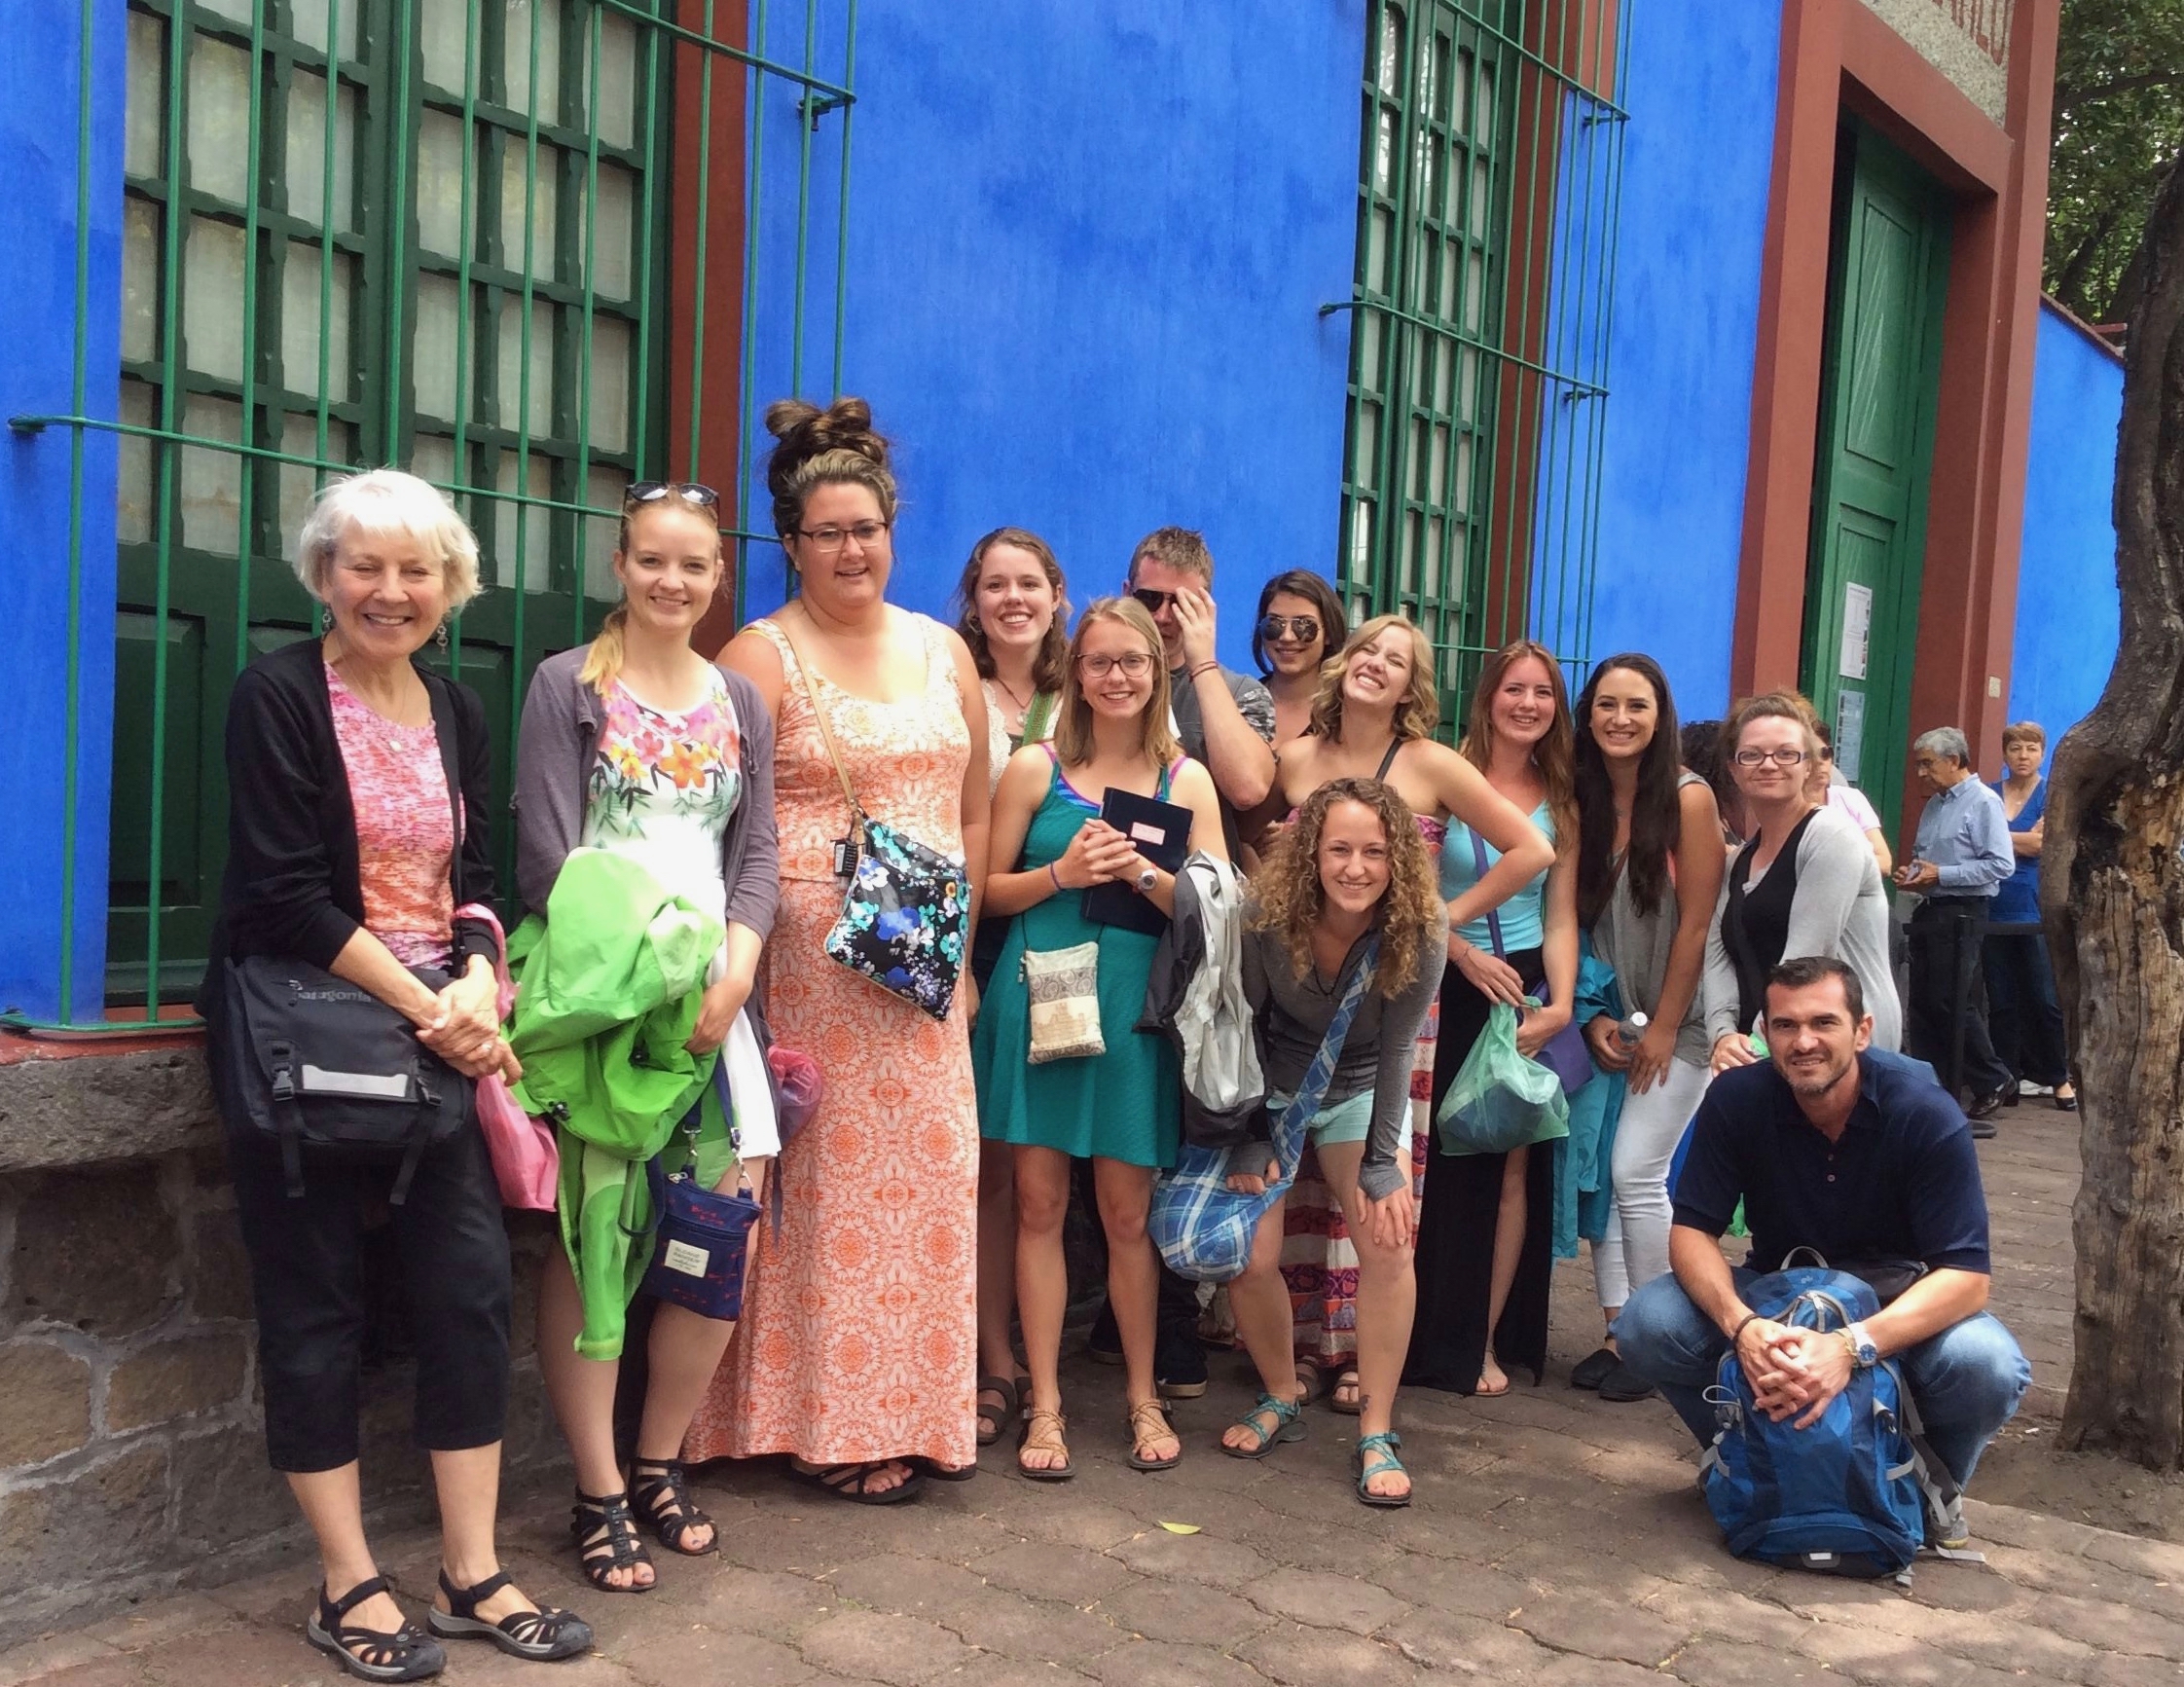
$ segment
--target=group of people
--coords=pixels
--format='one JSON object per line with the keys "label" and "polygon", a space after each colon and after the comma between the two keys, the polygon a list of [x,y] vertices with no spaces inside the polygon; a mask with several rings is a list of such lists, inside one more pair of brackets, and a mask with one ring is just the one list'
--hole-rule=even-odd
{"label": "group of people", "polygon": [[[975,1473],[979,1447],[1013,1433],[1023,1477],[1058,1484],[1076,1472],[1060,1373],[1073,1190],[1105,1239],[1107,1302],[1090,1344],[1122,1365],[1121,1417],[1134,1469],[1169,1470],[1186,1453],[1167,1401],[1205,1390],[1202,1328],[1235,1332],[1259,1384],[1218,1447],[1256,1459],[1301,1436],[1315,1397],[1358,1417],[1355,1492],[1368,1506],[1410,1502],[1394,1412],[1400,1385],[1493,1395],[1545,1367],[1550,1249],[1574,1156],[1545,1142],[1500,1154],[1443,1153],[1429,1123],[1500,1003],[1515,1009],[1521,1053],[1577,1039],[1620,1109],[1588,1231],[1608,1336],[1573,1380],[1625,1402],[1662,1388],[1704,1440],[1704,1353],[1761,1342],[1802,1409],[1824,1382],[1788,1334],[1743,1321],[1716,1241],[1744,1198],[1758,1263],[1801,1244],[1838,1248],[1833,1150],[1774,1161],[1752,1140],[1823,1093],[1837,1131],[1878,1098],[1883,1126],[1860,1150],[1858,1246],[1921,1260],[1948,1283],[1874,1332],[1900,1347],[1937,1339],[1984,1300],[1985,1214],[1956,1104],[1895,1050],[1904,1033],[1890,964],[1885,838],[1833,799],[1817,718],[1795,693],[1754,697],[1718,726],[1721,783],[1689,765],[1666,675],[1641,653],[1597,663],[1573,706],[1555,656],[1525,640],[1486,656],[1458,749],[1438,742],[1439,678],[1428,639],[1401,614],[1349,625],[1330,585],[1299,570],[1266,583],[1252,633],[1260,679],[1219,662],[1213,559],[1197,532],[1163,527],[1138,544],[1113,594],[1073,610],[1061,565],[1037,534],[1003,527],[971,550],[953,629],[889,602],[898,489],[864,403],[773,405],[767,482],[793,592],[709,660],[690,645],[723,577],[716,494],[698,484],[633,485],[612,563],[623,596],[595,640],[538,667],[516,747],[515,892],[530,920],[507,941],[531,993],[588,962],[620,979],[688,977],[601,1020],[634,1032],[562,1064],[561,1229],[538,1290],[538,1353],[576,1474],[573,1551],[595,1589],[637,1594],[658,1584],[652,1554],[717,1551],[685,1467],[763,1454],[841,1501],[891,1504]],[[385,469],[331,485],[300,538],[297,568],[328,630],[254,662],[230,706],[231,844],[212,969],[262,954],[319,965],[404,1015],[426,1050],[466,1078],[542,1095],[546,1059],[500,989],[483,708],[416,659],[478,586],[476,541],[433,488]],[[206,989],[231,1164],[257,1296],[269,1447],[318,1539],[324,1579],[309,1637],[360,1677],[414,1680],[442,1667],[439,1637],[481,1637],[521,1658],[566,1658],[590,1644],[580,1618],[535,1605],[500,1568],[492,1539],[512,1293],[494,1172],[477,1129],[429,1148],[388,1212],[418,1337],[417,1438],[430,1451],[444,1522],[442,1589],[422,1630],[407,1622],[372,1560],[359,1511],[360,1215],[389,1168],[305,1159],[300,1187],[244,1119],[219,988]],[[568,1108],[628,1106],[615,1062],[682,1075],[664,1169],[777,1208],[754,1229],[738,1322],[665,1303],[624,1326],[645,1251],[616,1229],[643,1180],[568,1134]],[[1158,1179],[1175,1164],[1207,1073],[1250,1041],[1270,1120],[1301,1123],[1309,1148],[1288,1165],[1260,1139],[1231,1152],[1230,1187],[1274,1195],[1221,1311],[1163,1265],[1147,1228]],[[977,905],[961,989],[938,1017],[827,957],[865,821],[964,863]],[[744,1039],[808,1055],[824,1083],[817,1117],[778,1135],[706,1080]],[[626,1330],[643,1329],[645,1391],[626,1466],[614,1417]],[[1928,1413],[1973,1458],[2001,1420],[1985,1398]],[[1049,1058],[1056,971],[1073,951],[1076,1047]],[[1136,801],[1181,817],[1188,864],[1119,815]],[[1917,871],[1967,884],[1922,831]],[[1886,1111],[1908,1095],[1923,1135],[1909,1142]],[[1669,1167],[1691,1126],[1691,1164],[1672,1198]]]}

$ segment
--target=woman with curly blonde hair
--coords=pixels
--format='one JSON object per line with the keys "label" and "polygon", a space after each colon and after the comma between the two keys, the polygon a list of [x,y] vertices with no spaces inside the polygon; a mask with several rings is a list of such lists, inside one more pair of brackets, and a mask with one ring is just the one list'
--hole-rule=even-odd
{"label": "woman with curly blonde hair", "polygon": [[[1245,987],[1260,1035],[1270,1112],[1278,1114],[1302,1084],[1358,970],[1371,962],[1371,972],[1308,1131],[1325,1176],[1339,1196],[1359,1254],[1358,1358],[1361,1380],[1358,1494],[1368,1506],[1405,1506],[1411,1485],[1396,1451],[1391,1410],[1408,1343],[1415,1294],[1411,1250],[1416,1222],[1407,1148],[1411,1051],[1440,981],[1445,918],[1435,870],[1408,808],[1388,784],[1344,778],[1318,788],[1277,838],[1256,880],[1243,955]],[[1220,1446],[1232,1456],[1257,1458],[1304,1435],[1302,1387],[1292,1369],[1290,1300],[1281,1273],[1285,1199],[1277,1197],[1259,1225],[1250,1265],[1229,1289],[1239,1336],[1259,1371],[1262,1390],[1256,1406],[1224,1433]],[[1256,1193],[1281,1171],[1270,1159],[1258,1175],[1232,1175],[1230,1186]]]}
{"label": "woman with curly blonde hair", "polygon": [[[1440,715],[1434,652],[1422,630],[1401,614],[1385,614],[1364,621],[1323,670],[1311,710],[1311,731],[1280,749],[1274,791],[1263,814],[1293,815],[1313,791],[1337,779],[1369,777],[1386,783],[1407,807],[1431,859],[1438,859],[1449,821],[1474,826],[1503,860],[1467,899],[1459,916],[1478,918],[1520,890],[1553,854],[1516,807],[1498,794],[1479,768],[1432,735]],[[1285,1204],[1287,1233],[1282,1266],[1292,1308],[1295,1375],[1310,1396],[1332,1376],[1330,1409],[1356,1415],[1360,1399],[1356,1295],[1361,1268],[1341,1201],[1313,1149],[1307,1147]],[[1437,1017],[1431,1010],[1411,1059],[1411,1132],[1402,1156],[1418,1192],[1426,1175]]]}

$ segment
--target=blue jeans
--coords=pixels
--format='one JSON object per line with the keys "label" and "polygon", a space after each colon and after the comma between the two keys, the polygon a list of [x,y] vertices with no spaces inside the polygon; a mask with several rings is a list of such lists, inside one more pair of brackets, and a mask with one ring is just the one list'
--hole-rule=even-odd
{"label": "blue jeans", "polygon": [[[1896,1355],[1922,1420],[1928,1442],[1962,1485],[1967,1485],[1985,1447],[2014,1413],[2030,1380],[2030,1367],[2015,1339],[1998,1319],[1983,1311]],[[1697,1309],[1672,1273],[1655,1278],[1631,1295],[1613,1330],[1623,1361],[1640,1375],[1656,1384],[1703,1448],[1711,1445],[1720,1426],[1702,1392],[1715,1383],[1719,1362],[1730,1344],[1716,1326]],[[1738,1266],[1733,1272],[1740,1293],[1759,1273]]]}

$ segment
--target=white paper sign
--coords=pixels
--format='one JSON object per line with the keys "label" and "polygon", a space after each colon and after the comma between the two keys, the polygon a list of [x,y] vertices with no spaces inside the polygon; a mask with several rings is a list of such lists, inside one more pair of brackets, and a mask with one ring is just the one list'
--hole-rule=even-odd
{"label": "white paper sign", "polygon": [[1845,689],[1838,693],[1835,733],[1835,763],[1845,781],[1854,785],[1859,782],[1862,747],[1864,693]]}
{"label": "white paper sign", "polygon": [[1868,673],[1868,652],[1873,601],[1872,587],[1847,581],[1844,586],[1844,600],[1838,659],[1838,673],[1841,678],[1864,680]]}

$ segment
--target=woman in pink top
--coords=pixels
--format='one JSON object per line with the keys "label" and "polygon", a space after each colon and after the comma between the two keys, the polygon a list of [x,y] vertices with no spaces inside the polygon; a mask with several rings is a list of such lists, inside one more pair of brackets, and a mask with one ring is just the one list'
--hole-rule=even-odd
{"label": "woman in pink top", "polygon": [[[250,1126],[242,1100],[255,1059],[218,999],[229,962],[264,955],[314,965],[368,991],[415,1024],[419,1045],[465,1076],[520,1075],[499,1029],[491,928],[455,914],[494,894],[487,833],[491,757],[483,707],[475,693],[417,667],[416,654],[478,588],[476,540],[440,494],[415,476],[383,469],[334,483],[322,495],[298,542],[297,575],[327,611],[328,632],[260,657],[237,678],[228,714],[229,852],[205,999],[207,1048],[254,1290],[268,1444],[316,1539],[322,1587],[306,1633],[349,1672],[374,1680],[414,1680],[438,1672],[446,1658],[434,1635],[484,1638],[521,1659],[559,1659],[590,1648],[590,1629],[567,1612],[538,1609],[498,1563],[494,1524],[508,1382],[511,1273],[498,1193],[482,1134],[472,1125],[417,1158],[399,1201],[390,1199],[397,1167],[302,1152],[299,1179],[287,1176],[280,1152]],[[364,1327],[362,1211],[383,1203],[404,1279],[417,1350],[416,1438],[428,1450],[442,1516],[440,1590],[422,1632],[407,1621],[373,1559],[361,1518],[357,1417]]]}

